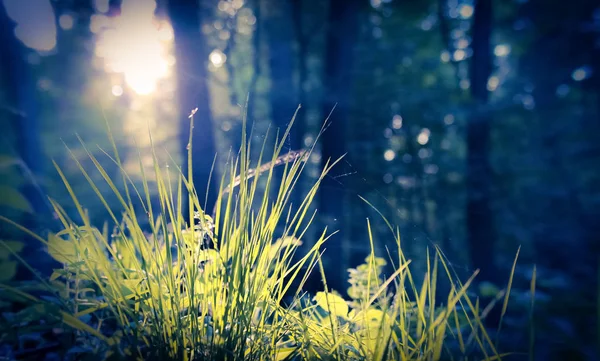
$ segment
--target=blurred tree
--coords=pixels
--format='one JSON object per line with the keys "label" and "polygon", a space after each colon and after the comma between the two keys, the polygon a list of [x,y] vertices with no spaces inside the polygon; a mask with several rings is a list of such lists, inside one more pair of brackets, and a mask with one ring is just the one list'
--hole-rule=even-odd
{"label": "blurred tree", "polygon": [[[193,172],[192,176],[196,190],[201,200],[205,199],[206,209],[211,209],[216,202],[218,189],[218,178],[213,174],[211,179],[210,175],[216,150],[213,125],[208,92],[206,62],[207,57],[204,36],[200,31],[201,27],[201,11],[197,0],[169,0],[168,9],[174,32],[175,48],[175,56],[177,60],[177,75],[180,116],[180,131],[181,153],[183,160],[183,171],[187,172],[188,163],[187,154],[190,133],[188,116],[193,109],[198,109],[194,117],[193,140]],[[188,209],[183,205],[184,212]]]}
{"label": "blurred tree", "polygon": [[[29,52],[22,43],[17,40],[14,33],[15,23],[8,17],[4,6],[0,4],[0,63],[0,85],[3,89],[0,100],[0,112],[1,126],[4,133],[2,138],[3,148],[9,145],[10,157],[18,157],[23,181],[16,185],[28,201],[26,207],[18,206],[27,212],[21,214],[21,218],[15,220],[34,231],[40,231],[49,224],[40,224],[42,220],[52,219],[49,205],[43,191],[38,183],[41,178],[42,162],[42,155],[39,137],[39,108],[36,77],[26,60]],[[18,238],[27,241],[25,259],[39,267],[40,272],[50,271],[49,263],[41,262],[44,258],[41,254],[38,241],[21,233]],[[0,194],[4,198],[3,206],[13,198],[7,194]],[[12,132],[14,139],[9,138]],[[25,272],[26,276],[30,276],[29,272]],[[2,175],[6,179],[9,175]]]}
{"label": "blurred tree", "polygon": [[492,117],[487,107],[489,96],[487,85],[492,69],[492,50],[490,45],[493,19],[491,0],[477,0],[475,4],[471,46],[473,53],[470,63],[470,93],[475,105],[468,120],[467,133],[467,218],[468,242],[471,260],[473,267],[480,270],[480,280],[493,281],[497,278],[494,263],[494,253],[495,235],[493,217],[491,207],[491,189],[493,178],[490,162],[490,133]]}
{"label": "blurred tree", "polygon": [[[3,54],[0,58],[0,79],[5,90],[1,105],[3,114],[8,120],[7,125],[16,131],[16,151],[33,177],[39,177],[41,168],[41,153],[39,137],[37,93],[35,76],[26,60],[29,51],[16,38],[14,34],[14,24],[6,14],[4,6],[0,6],[0,46]],[[31,204],[34,212],[41,212],[47,210],[44,198],[40,191],[33,182],[32,176],[23,186],[22,191]],[[2,141],[7,143],[7,138]]]}
{"label": "blurred tree", "polygon": [[[600,159],[600,149],[597,135],[600,130],[597,109],[594,115],[594,77],[597,70],[591,68],[589,64],[593,64],[596,38],[592,32],[586,30],[585,23],[589,24],[596,5],[591,3],[571,4],[556,2],[549,9],[543,1],[532,1],[521,8],[521,15],[533,23],[529,33],[530,38],[520,62],[527,83],[531,84],[535,109],[536,129],[535,135],[540,148],[535,150],[536,163],[544,172],[543,186],[538,186],[529,193],[540,207],[536,214],[534,233],[534,242],[540,261],[550,267],[575,272],[575,277],[589,277],[595,268],[589,266],[598,262],[593,252],[581,252],[596,249],[598,242],[598,225],[593,220],[597,214],[593,207],[586,206],[598,190],[591,184],[599,178],[586,170]],[[584,247],[570,247],[573,239],[581,240]],[[576,263],[568,264],[564,262],[565,257],[581,260]],[[569,91],[569,82],[573,90]],[[569,94],[561,94],[566,90]]]}
{"label": "blurred tree", "polygon": [[[297,92],[297,103],[306,106],[306,96],[304,88],[308,77],[307,61],[308,53],[308,47],[310,39],[309,35],[305,34],[304,19],[303,0],[291,0],[292,4],[292,20],[294,28],[295,37],[297,44]],[[304,139],[306,127],[305,122],[306,118],[304,115],[306,111],[297,115],[294,126],[294,131],[292,134],[292,147],[301,148],[304,146]]]}
{"label": "blurred tree", "polygon": [[[92,46],[93,38],[90,29],[91,18],[94,13],[93,0],[72,0],[70,1],[51,1],[54,12],[57,31],[57,40],[56,51],[49,60],[54,77],[53,81],[61,91],[59,96],[55,100],[55,109],[59,115],[57,121],[69,126],[81,123],[81,116],[89,110],[84,103],[82,97],[86,92],[91,76],[91,61],[93,57]],[[61,26],[61,19],[69,19],[73,23],[69,26]],[[73,132],[69,134],[63,134],[62,136],[72,140],[76,145]],[[103,123],[100,128],[104,130]],[[67,141],[70,146],[74,144]]]}
{"label": "blurred tree", "polygon": [[[292,15],[294,0],[282,0],[280,1],[267,1],[270,6],[262,6],[265,10],[264,19],[268,43],[271,86],[269,95],[271,108],[271,117],[273,125],[282,135],[298,106],[298,88],[294,80],[296,73],[295,29]],[[290,148],[296,150],[301,147],[301,136],[295,134],[298,127],[294,127],[290,135]]]}
{"label": "blurred tree", "polygon": [[[8,18],[3,6],[0,6],[0,37],[3,56],[0,61],[1,77],[5,91],[2,106],[3,115],[8,119],[8,126],[16,130],[17,134],[16,151],[26,166],[33,175],[39,175],[41,164],[40,150],[38,136],[38,108],[35,76],[26,61],[28,52],[25,48],[15,37],[13,31],[14,27],[12,21]],[[23,191],[33,206],[34,210],[41,211],[44,202],[40,197],[39,192],[29,184],[24,187]]]}
{"label": "blurred tree", "polygon": [[[322,137],[321,158],[323,167],[327,162],[333,162],[343,155],[347,151],[345,142],[351,109],[353,82],[354,58],[354,51],[359,31],[359,15],[368,9],[368,2],[364,0],[330,0],[325,44],[324,85],[324,96],[322,102],[322,112],[325,116],[330,113],[329,125]],[[344,217],[344,193],[334,178],[336,174],[342,174],[345,168],[342,161],[327,177],[319,194],[319,211],[325,225],[339,231],[329,243],[330,254],[335,254],[336,264],[332,269],[338,270],[337,275],[331,279],[331,283],[340,286],[344,285],[351,251],[351,246],[343,231],[342,221]]]}
{"label": "blurred tree", "polygon": [[[564,317],[562,321],[573,327],[573,332],[554,332],[551,324],[546,331],[553,333],[553,337],[570,338],[561,345],[553,345],[552,352],[583,356],[579,345],[597,341],[591,336],[597,325],[592,324],[589,315],[597,311],[599,226],[597,222],[600,190],[598,186],[600,179],[596,166],[600,161],[600,125],[598,121],[598,89],[594,87],[594,77],[598,70],[595,60],[597,38],[589,25],[593,24],[593,11],[600,11],[594,2],[577,1],[566,3],[557,1],[547,2],[534,0],[523,5],[518,13],[521,19],[527,19],[529,26],[524,30],[527,37],[519,64],[522,70],[524,87],[529,87],[533,105],[530,126],[528,130],[529,142],[534,145],[529,154],[535,177],[526,187],[530,213],[526,218],[530,227],[536,263],[556,276],[554,280],[543,286],[557,304],[568,302],[571,310],[566,314],[557,307],[546,315],[548,320]],[[563,294],[568,294],[568,300],[563,299]]]}
{"label": "blurred tree", "polygon": [[252,74],[248,83],[248,90],[249,102],[247,111],[249,118],[249,125],[253,120],[255,115],[254,111],[256,102],[257,93],[256,91],[258,82],[262,75],[261,62],[261,47],[263,30],[262,28],[263,18],[261,6],[263,1],[259,0],[253,0],[251,3],[255,20],[255,27],[252,36],[252,47],[253,51],[251,63],[252,70]]}

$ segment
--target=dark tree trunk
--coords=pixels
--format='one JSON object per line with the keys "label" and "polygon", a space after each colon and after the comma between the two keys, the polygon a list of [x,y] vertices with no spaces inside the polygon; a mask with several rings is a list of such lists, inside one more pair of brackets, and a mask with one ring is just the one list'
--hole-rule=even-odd
{"label": "dark tree trunk", "polygon": [[[335,108],[329,119],[329,126],[322,137],[321,147],[322,167],[327,161],[332,162],[336,160],[346,152],[346,131],[349,120],[351,103],[352,75],[354,60],[353,50],[358,37],[359,13],[368,6],[368,2],[361,0],[330,0],[326,39],[326,44],[324,78],[324,98],[322,106],[323,116],[327,115]],[[338,183],[333,180],[334,174],[343,172],[344,168],[341,164],[330,173],[331,177],[327,177],[319,193],[319,212],[324,225],[330,226],[330,230],[340,231],[328,242],[329,258],[338,264],[331,264],[331,268],[339,270],[338,274],[328,282],[340,291],[345,291],[345,281],[350,254],[350,248],[343,232],[344,204],[344,194]],[[331,255],[336,255],[334,259]]]}
{"label": "dark tree trunk", "polygon": [[[307,78],[308,69],[306,60],[308,55],[308,36],[304,33],[303,18],[303,11],[302,0],[292,0],[292,12],[295,35],[298,45],[297,57],[298,63],[297,103],[304,106],[306,102],[306,95],[304,88]],[[294,130],[291,141],[292,145],[300,148],[304,147],[304,138],[306,129],[306,125],[304,121],[304,111],[297,116],[294,125]]]}
{"label": "dark tree trunk", "polygon": [[[14,130],[16,140],[15,153],[23,162],[22,169],[25,181],[20,188],[21,193],[26,197],[32,207],[33,214],[24,214],[23,218],[18,220],[21,224],[35,232],[39,232],[48,225],[42,221],[51,218],[49,205],[43,191],[38,183],[42,168],[43,160],[39,137],[39,107],[36,88],[36,80],[31,68],[25,61],[27,50],[14,36],[14,24],[6,14],[4,6],[0,4],[0,69],[0,78],[6,91],[5,98],[1,100],[0,118],[4,119],[7,123],[1,127],[5,131]],[[40,251],[41,245],[37,240],[22,234],[18,234],[26,243],[26,249],[23,253],[25,259],[35,265],[38,270],[45,273],[50,270],[49,262],[43,262],[49,257],[44,257],[44,252]],[[31,277],[29,271],[19,272],[18,278]]]}
{"label": "dark tree trunk", "polygon": [[[207,58],[205,42],[201,29],[201,13],[197,0],[171,0],[168,4],[168,9],[174,31],[175,47],[175,54],[177,61],[177,75],[180,116],[179,124],[181,149],[183,160],[184,173],[188,166],[187,154],[190,132],[188,117],[193,109],[198,108],[194,117],[193,140],[192,146],[193,154],[193,172],[192,177],[201,205],[205,205],[205,209],[211,210],[216,201],[218,188],[215,174],[210,179],[210,174],[216,149],[207,83],[207,74],[205,62]],[[187,215],[187,208],[184,203],[183,213]]]}
{"label": "dark tree trunk", "polygon": [[[11,119],[11,125],[17,132],[17,138],[16,151],[34,177],[38,175],[41,168],[41,153],[38,130],[38,115],[39,107],[37,101],[36,82],[29,65],[24,61],[28,51],[15,37],[13,32],[14,26],[12,22],[8,17],[3,6],[0,6],[0,47],[2,54],[0,58],[0,71],[7,90],[5,102],[7,106],[16,110],[16,112],[7,113]],[[32,204],[34,209],[38,211],[44,208],[44,201],[40,196],[38,191],[32,185],[28,184],[23,188],[23,192]]]}
{"label": "dark tree trunk", "polygon": [[[292,1],[288,0],[272,2],[266,7],[265,22],[268,44],[271,85],[270,94],[271,115],[273,126],[279,129],[280,136],[284,132],[292,118],[298,105],[297,87],[294,81],[295,67],[294,32],[294,24],[292,20]],[[289,147],[295,150],[300,147],[295,135],[295,126],[290,137]]]}
{"label": "dark tree trunk", "polygon": [[467,204],[467,219],[468,243],[473,267],[480,270],[479,280],[495,281],[494,253],[495,234],[491,207],[491,187],[493,178],[490,162],[490,132],[492,117],[484,108],[488,101],[489,94],[487,88],[487,82],[492,70],[492,56],[490,42],[492,26],[492,0],[477,0],[475,4],[474,21],[472,33],[473,39],[472,44],[473,54],[470,65],[471,95],[476,108],[470,117],[467,130],[468,161],[467,188],[468,197]]}
{"label": "dark tree trunk", "polygon": [[[574,28],[571,24],[591,24],[591,15],[596,5],[588,2],[575,12],[570,12],[572,5],[565,2],[560,9],[548,8],[544,1],[531,1],[522,8],[522,15],[528,17],[537,31],[536,38],[522,57],[520,66],[530,78],[535,86],[533,92],[535,101],[538,129],[531,132],[540,143],[536,153],[538,167],[548,175],[529,192],[533,204],[538,205],[532,217],[533,240],[537,264],[561,272],[576,282],[571,286],[581,299],[591,300],[596,297],[600,227],[597,221],[597,212],[584,201],[597,195],[597,189],[581,187],[581,180],[590,176],[583,169],[574,174],[570,162],[577,164],[598,164],[600,147],[597,139],[585,136],[599,134],[600,123],[592,117],[592,112],[582,116],[572,110],[578,107],[590,109],[585,97],[571,101],[570,109],[556,94],[556,89],[563,84],[568,84],[569,73],[555,69],[572,69],[580,64],[581,59],[592,58],[591,64],[596,64],[600,58],[600,50],[593,47],[598,37],[584,26]],[[583,80],[580,86],[592,96],[600,97],[600,78],[594,71],[590,78]],[[580,337],[585,338],[588,334],[582,325],[578,330]],[[580,136],[577,141],[572,140],[572,133]]]}
{"label": "dark tree trunk", "polygon": [[[86,79],[90,76],[92,69],[90,65],[93,57],[90,45],[92,40],[92,35],[90,29],[91,18],[94,12],[93,0],[77,0],[70,3],[62,1],[51,1],[55,16],[55,21],[57,32],[57,41],[55,59],[56,69],[54,81],[66,90],[58,103],[59,115],[62,119],[77,117],[79,113],[76,109],[82,107],[79,103],[80,96],[86,89],[87,83]],[[65,13],[74,15],[75,24],[72,29],[64,30],[59,26],[59,17]],[[70,119],[77,124],[80,119]]]}
{"label": "dark tree trunk", "polygon": [[[262,38],[262,22],[261,0],[254,0],[249,3],[253,6],[254,15],[256,19],[256,24],[252,38],[253,48],[252,61],[253,73],[248,85],[248,92],[249,96],[247,109],[248,121],[247,119],[248,128],[252,129],[253,127],[255,102],[255,95],[258,81],[261,75],[261,66],[260,62]],[[235,147],[236,151],[239,147]]]}

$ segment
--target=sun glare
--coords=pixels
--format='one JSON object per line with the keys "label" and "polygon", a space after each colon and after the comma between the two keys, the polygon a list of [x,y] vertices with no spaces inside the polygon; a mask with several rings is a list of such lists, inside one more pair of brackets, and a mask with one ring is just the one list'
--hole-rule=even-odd
{"label": "sun glare", "polygon": [[226,59],[226,55],[221,51],[217,49],[215,50],[214,50],[210,53],[209,58],[212,64],[216,67],[220,67],[225,63]]}
{"label": "sun glare", "polygon": [[30,0],[26,1],[20,0],[0,0],[0,6],[4,6],[7,15],[15,24],[14,34],[24,45],[31,49],[41,52],[48,52],[54,49],[57,43],[57,31],[55,21],[55,14],[49,0]]}
{"label": "sun glare", "polygon": [[159,81],[169,76],[173,64],[172,57],[169,53],[169,46],[173,39],[173,32],[171,26],[166,22],[157,22],[154,16],[156,2],[123,1],[120,15],[113,18],[105,18],[101,27],[95,24],[94,29],[100,34],[96,46],[96,55],[104,59],[104,69],[108,72],[121,73],[128,87],[138,94],[143,95],[149,94],[156,90]]}

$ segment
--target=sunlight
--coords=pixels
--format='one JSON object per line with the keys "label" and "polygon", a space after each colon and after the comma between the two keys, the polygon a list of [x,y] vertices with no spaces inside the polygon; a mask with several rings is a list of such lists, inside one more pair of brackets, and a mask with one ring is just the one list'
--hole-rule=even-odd
{"label": "sunlight", "polygon": [[428,143],[429,142],[429,138],[431,133],[429,129],[427,128],[423,128],[419,134],[417,138],[417,142],[421,145],[424,145]]}
{"label": "sunlight", "polygon": [[104,17],[102,26],[95,23],[90,26],[98,32],[103,27],[96,45],[96,55],[104,59],[104,67],[107,72],[122,73],[126,84],[136,93],[140,95],[146,95],[155,91],[159,81],[169,76],[174,62],[168,51],[169,46],[173,39],[173,33],[169,24],[165,22],[158,23],[154,17],[155,2],[130,1],[123,2],[121,15],[113,18]]}
{"label": "sunlight", "polygon": [[454,51],[454,53],[453,57],[455,61],[461,61],[466,59],[466,54],[465,50],[461,49],[458,49]]}
{"label": "sunlight", "polygon": [[450,53],[446,50],[445,50],[441,52],[440,58],[442,62],[446,63],[450,61]]}
{"label": "sunlight", "polygon": [[226,56],[221,50],[217,49],[215,49],[211,53],[210,52],[209,59],[214,66],[218,68],[222,66],[226,61]]}
{"label": "sunlight", "polygon": [[498,44],[500,45],[496,45],[494,49],[494,55],[498,57],[502,57],[506,56],[510,53],[511,49],[510,45],[506,44]]}
{"label": "sunlight", "polygon": [[386,161],[390,161],[394,160],[396,155],[394,151],[391,149],[389,149],[384,152],[384,158]]}
{"label": "sunlight", "polygon": [[498,77],[497,76],[493,76],[489,78],[487,84],[487,90],[490,91],[495,91],[499,85],[500,81]]}
{"label": "sunlight", "polygon": [[462,4],[459,10],[459,12],[461,16],[463,19],[467,19],[473,16],[474,12],[474,8],[472,5],[468,4]]}
{"label": "sunlight", "polygon": [[73,28],[74,24],[74,19],[72,15],[68,14],[64,14],[59,17],[59,24],[61,28],[65,30],[69,30]]}
{"label": "sunlight", "polygon": [[31,0],[27,1],[17,0],[5,0],[0,2],[0,6],[4,5],[8,17],[16,23],[14,31],[15,36],[27,47],[41,52],[51,51],[55,48],[57,31],[55,24],[55,17],[53,8],[48,0]]}
{"label": "sunlight", "polygon": [[110,4],[110,1],[108,0],[95,0],[94,3],[94,5],[97,11],[103,13],[104,13],[108,12]]}
{"label": "sunlight", "polygon": [[572,72],[572,79],[576,81],[582,81],[590,77],[592,72],[591,67],[587,66],[583,66],[576,69]]}
{"label": "sunlight", "polygon": [[121,86],[117,85],[114,85],[112,88],[112,94],[117,97],[121,96],[123,94],[123,90]]}
{"label": "sunlight", "polygon": [[393,119],[392,120],[392,125],[394,129],[400,129],[402,126],[402,122],[403,120],[401,116],[399,115],[394,115]]}
{"label": "sunlight", "polygon": [[454,119],[454,115],[450,114],[446,114],[444,117],[444,122],[446,125],[450,125],[453,124],[455,117]]}

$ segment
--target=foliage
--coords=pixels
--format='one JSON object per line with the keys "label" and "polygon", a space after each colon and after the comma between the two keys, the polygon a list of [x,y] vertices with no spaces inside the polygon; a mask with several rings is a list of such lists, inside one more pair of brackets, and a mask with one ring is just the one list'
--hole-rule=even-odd
{"label": "foliage", "polygon": [[[0,171],[7,175],[0,182],[0,213],[5,216],[16,217],[33,216],[34,210],[31,203],[20,189],[24,184],[27,185],[32,179],[25,180],[16,174],[20,172],[27,174],[28,170],[26,165],[18,158],[6,155],[0,155]],[[12,280],[17,274],[19,256],[26,245],[22,242],[14,240],[4,241],[0,247],[0,282],[7,282]],[[14,235],[3,231],[0,237],[11,239]]]}
{"label": "foliage", "polygon": [[[303,234],[314,217],[307,218],[307,210],[329,165],[308,191],[301,205],[295,212],[287,211],[286,204],[306,158],[295,158],[291,164],[286,163],[275,198],[254,199],[258,179],[265,176],[267,187],[274,187],[272,175],[283,141],[275,144],[271,166],[251,169],[245,132],[239,156],[229,163],[229,175],[221,180],[219,201],[213,215],[206,214],[191,182],[179,168],[176,175],[154,162],[159,209],[153,208],[146,181],[141,189],[132,186],[126,172],[121,173],[126,193],[121,193],[95,157],[88,152],[88,156],[121,203],[120,210],[110,206],[77,158],[72,158],[112,218],[113,227],[95,228],[61,169],[57,168],[84,224],[75,223],[57,202],[51,201],[64,229],[45,238],[36,237],[47,246],[50,256],[63,265],[47,280],[40,277],[36,287],[2,285],[2,293],[25,307],[4,320],[3,341],[18,339],[18,325],[29,325],[29,331],[52,328],[61,323],[75,334],[69,354],[107,359],[126,358],[172,360],[245,359],[270,360],[313,359],[372,359],[439,360],[444,353],[453,352],[451,339],[456,341],[461,355],[483,355],[487,360],[500,357],[481,321],[482,315],[466,291],[475,275],[464,284],[454,278],[441,253],[436,250],[422,284],[415,282],[409,268],[410,261],[400,252],[391,276],[384,279],[382,273],[385,260],[375,257],[370,222],[368,226],[372,252],[362,265],[350,270],[349,302],[328,289],[320,253],[326,238],[326,230],[306,254],[294,258]],[[311,300],[300,291],[311,269],[318,264],[326,288]],[[436,303],[437,272],[443,269],[453,285],[443,303]],[[145,214],[152,222],[149,230],[143,229],[138,221]],[[285,220],[283,234],[274,234],[282,216]],[[293,294],[291,305],[283,306],[284,295]],[[183,196],[188,196],[190,209],[181,209]],[[7,219],[2,219],[33,236],[32,232]],[[116,152],[111,158],[120,167],[120,157]],[[301,280],[298,289],[291,288],[295,278]],[[400,240],[397,230],[394,237],[400,251]],[[135,212],[141,206],[143,213]]]}

